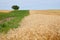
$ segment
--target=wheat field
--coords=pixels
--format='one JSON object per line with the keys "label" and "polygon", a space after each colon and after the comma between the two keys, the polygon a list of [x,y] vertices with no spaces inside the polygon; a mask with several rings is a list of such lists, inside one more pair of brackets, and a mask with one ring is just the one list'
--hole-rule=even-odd
{"label": "wheat field", "polygon": [[4,13],[8,13],[12,11],[13,10],[0,10],[0,12]]}
{"label": "wheat field", "polygon": [[[36,12],[36,11],[32,12],[30,11],[30,15],[26,17],[22,20],[22,22],[18,24],[21,24],[18,28],[15,29],[12,29],[8,33],[4,35],[4,34],[0,35],[0,40],[60,40],[60,16],[58,16],[58,14],[54,14],[54,13],[51,16],[50,13],[48,13],[49,15],[46,15],[46,14],[41,14],[46,12],[42,12],[42,13],[41,12]],[[46,13],[47,13],[47,12]]]}
{"label": "wheat field", "polygon": [[30,10],[30,14],[43,14],[54,15],[60,15],[60,10]]}

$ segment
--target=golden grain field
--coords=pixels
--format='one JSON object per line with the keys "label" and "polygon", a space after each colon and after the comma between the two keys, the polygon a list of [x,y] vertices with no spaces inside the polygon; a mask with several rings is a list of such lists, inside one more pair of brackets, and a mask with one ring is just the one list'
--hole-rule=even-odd
{"label": "golden grain field", "polygon": [[30,10],[30,14],[44,14],[55,15],[60,15],[60,10]]}
{"label": "golden grain field", "polygon": [[[16,29],[12,29],[6,34],[5,35],[3,34],[1,35],[0,33],[0,40],[60,40],[60,18],[59,14],[60,16],[60,11],[57,10],[56,12],[56,10],[52,11],[53,10],[49,11],[40,11],[34,10],[30,10],[30,15],[24,18],[21,23],[18,24],[22,24],[17,28]],[[48,14],[50,15],[45,15]]]}
{"label": "golden grain field", "polygon": [[12,11],[10,10],[0,10],[0,12],[4,13],[8,13]]}

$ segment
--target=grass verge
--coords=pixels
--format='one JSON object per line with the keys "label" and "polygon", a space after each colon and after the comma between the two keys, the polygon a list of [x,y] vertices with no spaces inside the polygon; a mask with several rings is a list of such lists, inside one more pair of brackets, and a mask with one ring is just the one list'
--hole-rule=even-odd
{"label": "grass verge", "polygon": [[4,32],[4,33],[8,32],[8,30],[12,28],[12,29],[15,28],[16,28],[20,25],[17,23],[21,22],[22,18],[23,18],[28,15],[29,15],[29,10],[15,10],[17,11],[12,11],[6,14],[1,12],[0,13],[0,20],[4,20],[4,19],[13,17],[14,18],[9,21],[6,21],[6,20],[2,23],[0,23],[0,32]]}

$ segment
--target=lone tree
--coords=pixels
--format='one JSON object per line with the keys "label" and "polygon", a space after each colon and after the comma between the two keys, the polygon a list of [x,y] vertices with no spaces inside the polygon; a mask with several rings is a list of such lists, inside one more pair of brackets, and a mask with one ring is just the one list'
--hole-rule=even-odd
{"label": "lone tree", "polygon": [[19,9],[19,6],[15,5],[14,6],[13,4],[12,9],[17,10]]}

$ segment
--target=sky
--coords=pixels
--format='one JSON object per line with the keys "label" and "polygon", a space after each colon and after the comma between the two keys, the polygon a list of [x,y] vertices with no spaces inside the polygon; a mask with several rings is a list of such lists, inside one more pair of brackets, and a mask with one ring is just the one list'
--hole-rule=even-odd
{"label": "sky", "polygon": [[12,10],[11,7],[13,5],[18,5],[19,6],[21,10],[42,10],[55,9],[60,9],[60,0],[0,0],[0,10]]}

